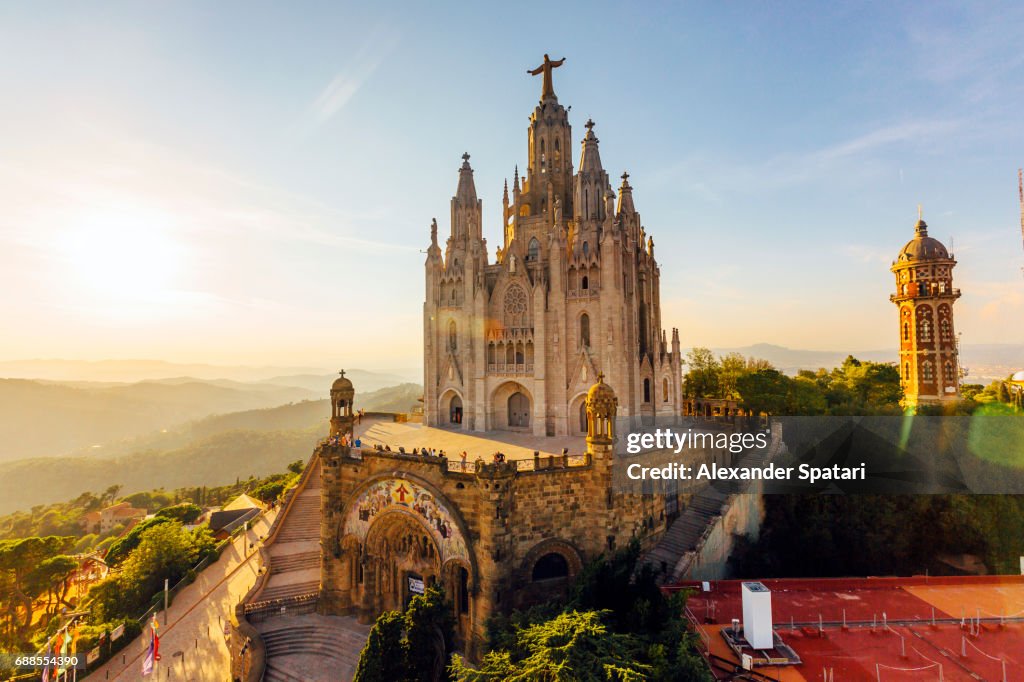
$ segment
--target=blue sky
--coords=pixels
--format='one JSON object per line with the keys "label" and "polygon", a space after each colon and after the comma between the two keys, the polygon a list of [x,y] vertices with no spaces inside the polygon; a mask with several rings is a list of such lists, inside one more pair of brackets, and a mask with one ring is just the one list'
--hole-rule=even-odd
{"label": "blue sky", "polygon": [[934,236],[952,244],[959,261],[957,322],[967,344],[1024,340],[1024,289],[1015,170],[1024,163],[1024,52],[1019,49],[1024,6],[986,4],[649,3],[446,4],[326,3],[25,3],[0,5],[2,125],[0,130],[0,286],[16,294],[0,300],[6,332],[0,336],[0,357],[152,357],[191,361],[409,367],[421,363],[422,266],[431,217],[437,217],[444,236],[461,153],[470,151],[491,251],[499,244],[501,184],[526,157],[526,125],[541,84],[526,74],[546,52],[567,62],[555,72],[555,89],[581,139],[587,117],[594,118],[604,164],[614,179],[628,168],[642,220],[655,241],[662,272],[663,323],[680,328],[684,345],[738,346],[762,341],[810,349],[868,350],[897,345],[889,263],[912,233],[919,202]]}

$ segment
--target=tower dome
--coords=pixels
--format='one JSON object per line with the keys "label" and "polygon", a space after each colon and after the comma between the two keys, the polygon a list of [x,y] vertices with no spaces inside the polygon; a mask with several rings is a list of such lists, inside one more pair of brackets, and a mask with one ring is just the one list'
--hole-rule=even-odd
{"label": "tower dome", "polygon": [[331,394],[340,393],[348,393],[350,398],[354,393],[354,388],[352,383],[349,379],[345,377],[345,373],[343,369],[339,373],[339,377],[332,383]]}
{"label": "tower dome", "polygon": [[925,261],[930,260],[949,260],[950,256],[945,246],[935,238],[928,236],[927,224],[920,218],[915,225],[915,237],[908,242],[901,250],[897,258],[897,262]]}
{"label": "tower dome", "polygon": [[618,400],[613,389],[604,382],[604,376],[602,372],[598,377],[598,381],[587,392],[586,407],[588,426],[587,442],[592,448],[596,444],[609,444],[614,442],[615,438],[614,424],[617,412]]}
{"label": "tower dome", "polygon": [[332,409],[331,424],[331,437],[343,434],[352,435],[353,415],[354,387],[351,381],[345,377],[345,373],[342,369],[332,385],[330,395]]}

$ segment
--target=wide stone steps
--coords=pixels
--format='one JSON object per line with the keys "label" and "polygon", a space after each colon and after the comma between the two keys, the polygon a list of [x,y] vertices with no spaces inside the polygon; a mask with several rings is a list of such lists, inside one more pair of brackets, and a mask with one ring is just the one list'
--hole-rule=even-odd
{"label": "wide stone steps", "polygon": [[346,630],[324,630],[316,628],[306,628],[293,632],[270,632],[263,635],[268,656],[274,657],[304,653],[311,653],[347,655],[354,651],[357,655],[365,643],[366,637]]}
{"label": "wide stone steps", "polygon": [[256,598],[256,601],[267,601],[277,599],[283,599],[319,592],[319,581],[306,582],[267,587],[260,592]]}
{"label": "wide stone steps", "polygon": [[310,682],[303,677],[292,673],[282,666],[287,665],[282,661],[272,661],[267,663],[262,681],[265,682]]}
{"label": "wide stone steps", "polygon": [[361,651],[366,641],[370,626],[358,624],[352,617],[288,616],[267,621],[259,627],[267,654],[267,664],[263,680],[269,682],[348,682],[353,677]]}
{"label": "wide stone steps", "polygon": [[320,554],[317,552],[307,552],[295,554],[287,554],[279,556],[273,556],[271,562],[271,573],[275,574],[311,568],[316,568],[320,562]]}

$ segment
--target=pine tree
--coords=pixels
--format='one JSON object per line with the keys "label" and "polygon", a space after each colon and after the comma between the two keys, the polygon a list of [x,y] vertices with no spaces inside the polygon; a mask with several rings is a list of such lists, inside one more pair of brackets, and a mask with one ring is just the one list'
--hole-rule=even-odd
{"label": "pine tree", "polygon": [[367,642],[360,655],[353,682],[406,682],[407,678],[409,652],[409,647],[403,636],[406,624],[405,614],[395,611],[386,611],[380,615],[370,632]]}

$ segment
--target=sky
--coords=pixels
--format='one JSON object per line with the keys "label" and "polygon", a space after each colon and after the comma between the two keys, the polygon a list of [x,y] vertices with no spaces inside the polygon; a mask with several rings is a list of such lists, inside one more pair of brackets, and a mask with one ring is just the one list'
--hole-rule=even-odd
{"label": "sky", "polygon": [[1024,341],[1024,278],[1016,172],[1024,163],[1024,51],[1019,50],[1024,5],[979,3],[425,3],[183,2],[172,3],[6,2],[0,9],[0,288],[0,360],[39,358],[158,358],[172,361],[401,368],[422,365],[423,264],[433,216],[445,238],[462,152],[470,152],[491,252],[501,242],[501,183],[526,162],[526,127],[542,84],[525,73],[548,53],[567,62],[554,73],[554,86],[580,141],[587,117],[595,119],[604,165],[614,179],[627,169],[642,222],[657,244],[664,326],[680,328],[683,346],[732,347],[764,342],[809,350],[896,349],[897,327],[890,263],[912,234],[920,203],[931,232],[956,254],[957,324],[966,345]]}

